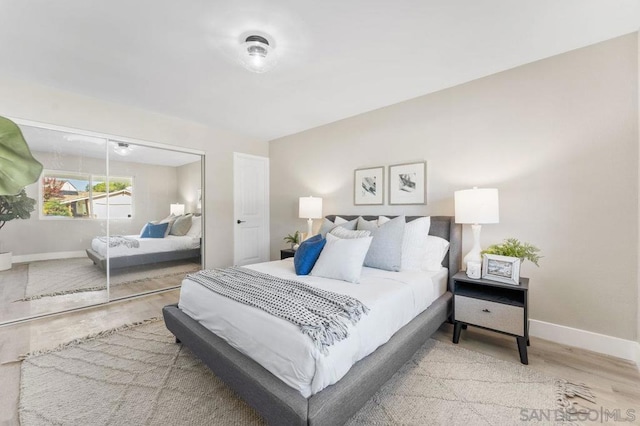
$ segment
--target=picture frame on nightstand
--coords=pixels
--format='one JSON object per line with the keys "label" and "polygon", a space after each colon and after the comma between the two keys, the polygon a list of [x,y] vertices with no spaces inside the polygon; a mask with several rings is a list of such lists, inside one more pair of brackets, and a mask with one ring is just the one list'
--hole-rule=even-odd
{"label": "picture frame on nightstand", "polygon": [[515,285],[519,285],[520,271],[520,259],[515,257],[487,254],[483,254],[482,271],[482,278],[484,279],[501,282],[506,284]]}

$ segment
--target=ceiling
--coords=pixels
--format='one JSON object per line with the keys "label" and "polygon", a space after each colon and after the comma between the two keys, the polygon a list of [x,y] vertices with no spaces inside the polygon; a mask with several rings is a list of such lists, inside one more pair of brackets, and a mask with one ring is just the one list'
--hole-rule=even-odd
{"label": "ceiling", "polygon": [[38,157],[38,152],[54,153],[58,155],[71,155],[86,158],[106,159],[106,144],[108,144],[109,161],[150,164],[164,166],[177,167],[195,162],[201,159],[199,155],[134,144],[129,144],[130,150],[128,155],[122,156],[115,153],[114,148],[118,142],[102,138],[25,125],[19,125],[24,137],[28,142],[30,150]]}
{"label": "ceiling", "polygon": [[[328,0],[313,2],[306,0],[235,1],[207,0],[172,1],[166,0],[64,0],[3,0],[0,5],[0,74],[198,122],[267,141],[446,88],[550,56],[637,31],[640,27],[640,0]],[[265,74],[253,74],[240,66],[235,53],[241,38],[253,32],[268,36],[280,57],[277,67]]]}

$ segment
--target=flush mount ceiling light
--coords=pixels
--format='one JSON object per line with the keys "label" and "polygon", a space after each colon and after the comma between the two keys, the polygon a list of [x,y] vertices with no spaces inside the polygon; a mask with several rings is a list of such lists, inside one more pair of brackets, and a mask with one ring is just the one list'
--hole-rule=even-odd
{"label": "flush mount ceiling light", "polygon": [[249,35],[240,45],[239,58],[244,67],[253,72],[258,73],[263,73],[270,70],[277,62],[277,57],[273,48],[265,37],[254,35]]}
{"label": "flush mount ceiling light", "polygon": [[119,142],[113,147],[113,151],[117,154],[121,156],[126,156],[130,154],[132,150],[128,143]]}

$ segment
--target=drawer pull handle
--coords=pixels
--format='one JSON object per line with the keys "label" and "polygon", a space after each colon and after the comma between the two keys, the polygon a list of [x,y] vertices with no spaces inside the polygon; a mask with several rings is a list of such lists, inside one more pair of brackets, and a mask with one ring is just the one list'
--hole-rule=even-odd
{"label": "drawer pull handle", "polygon": [[482,310],[482,312],[490,313],[491,311],[485,308],[485,309]]}

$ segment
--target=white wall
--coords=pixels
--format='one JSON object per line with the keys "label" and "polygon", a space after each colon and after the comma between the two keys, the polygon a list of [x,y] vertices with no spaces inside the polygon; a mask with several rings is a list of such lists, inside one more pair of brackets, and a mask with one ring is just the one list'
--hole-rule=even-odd
{"label": "white wall", "polygon": [[8,116],[63,126],[191,148],[206,151],[206,215],[205,219],[206,233],[206,263],[208,267],[230,265],[233,261],[233,192],[232,155],[234,151],[264,156],[268,155],[268,143],[239,136],[221,129],[212,128],[205,125],[108,102],[27,82],[19,81],[6,76],[0,76],[0,115]]}
{"label": "white wall", "polygon": [[[453,215],[453,191],[474,186],[499,188],[501,224],[483,226],[484,247],[512,236],[539,246],[544,257],[539,268],[525,262],[521,275],[530,277],[530,318],[630,340],[637,339],[638,261],[638,36],[633,34],[520,67],[466,84],[270,142],[271,176],[272,259],[278,257],[278,249],[286,247],[281,238],[297,229],[305,230],[305,220],[297,218],[297,197],[311,195],[324,197],[324,213]],[[428,161],[428,204],[424,206],[392,206],[362,207],[353,205],[353,171],[357,168],[420,161]],[[464,248],[470,248],[470,230],[465,228]]]}

